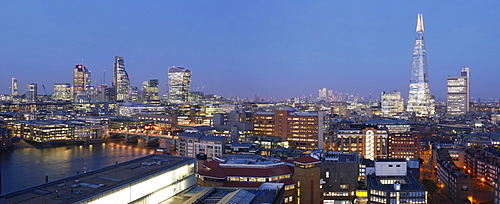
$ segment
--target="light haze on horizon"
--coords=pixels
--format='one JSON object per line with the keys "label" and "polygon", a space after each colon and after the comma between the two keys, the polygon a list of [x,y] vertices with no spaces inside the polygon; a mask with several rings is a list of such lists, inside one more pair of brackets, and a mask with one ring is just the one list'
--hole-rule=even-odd
{"label": "light haze on horizon", "polygon": [[[496,1],[375,1],[188,1],[52,1],[5,1],[0,3],[1,48],[0,63],[0,94],[8,94],[11,78],[17,78],[19,82],[19,93],[25,94],[26,83],[38,83],[38,94],[44,94],[41,84],[52,94],[54,83],[72,83],[72,70],[76,64],[84,63],[92,73],[92,84],[100,84],[106,69],[106,84],[111,87],[114,56],[123,56],[132,85],[140,87],[141,82],[151,79],[159,79],[161,84],[167,84],[167,68],[173,66],[187,67],[192,73],[191,91],[203,91],[207,94],[219,94],[225,97],[266,97],[281,98],[309,96],[317,97],[319,89],[325,88],[345,93],[367,95],[371,93],[373,98],[379,98],[382,91],[399,91],[407,98],[417,15],[423,13],[429,77],[430,92],[440,100],[446,98],[446,76],[458,76],[462,67],[471,67],[471,97],[485,99],[493,98],[500,99],[500,86],[498,62],[500,58],[500,42],[498,38],[500,31],[500,2]],[[167,92],[163,85],[160,89],[161,94]]]}

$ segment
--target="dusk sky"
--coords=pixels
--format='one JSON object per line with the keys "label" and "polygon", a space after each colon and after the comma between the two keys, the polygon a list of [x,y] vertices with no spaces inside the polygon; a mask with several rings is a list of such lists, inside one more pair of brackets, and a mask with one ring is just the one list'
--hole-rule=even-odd
{"label": "dusk sky", "polygon": [[[310,96],[317,97],[318,91],[324,87],[340,92],[365,95],[372,93],[372,98],[379,98],[382,91],[400,91],[407,98],[417,15],[422,12],[424,19],[426,48],[431,93],[442,101],[446,95],[446,77],[459,75],[461,67],[469,66],[471,70],[471,97],[485,99],[500,98],[500,1],[276,1],[205,1],[183,1],[179,0],[159,1],[83,1],[51,0],[47,1],[1,1],[0,6],[0,94],[8,94],[12,76],[19,80],[19,92],[24,94],[27,82],[39,84],[38,94],[44,94],[42,83],[49,94],[53,93],[53,83],[72,83],[72,70],[75,65],[83,62],[92,73],[92,84],[100,84],[106,71],[106,84],[112,85],[114,56],[123,56],[132,85],[140,86],[141,82],[150,79],[160,79],[161,84],[167,84],[167,69],[171,66],[181,66],[192,70],[191,91],[203,90],[206,94],[219,94],[225,97],[271,97],[276,98]],[[160,89],[162,94],[168,90],[163,85]]]}

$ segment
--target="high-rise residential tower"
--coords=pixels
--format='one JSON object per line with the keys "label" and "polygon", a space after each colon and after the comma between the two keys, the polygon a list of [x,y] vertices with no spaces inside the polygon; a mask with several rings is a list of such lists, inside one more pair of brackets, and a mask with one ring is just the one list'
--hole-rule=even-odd
{"label": "high-rise residential tower", "polygon": [[130,86],[130,82],[129,77],[125,69],[125,67],[124,58],[120,56],[115,56],[114,71],[114,76],[113,87],[115,90],[116,96],[116,100],[119,101],[125,101],[129,99],[129,93],[131,88]]}
{"label": "high-rise residential tower", "polygon": [[463,67],[460,76],[448,76],[447,81],[447,113],[450,115],[465,115],[469,112],[470,102],[470,72],[469,67]]}
{"label": "high-rise residential tower", "polygon": [[16,78],[12,78],[11,85],[11,95],[18,95],[18,82]]}
{"label": "high-rise residential tower", "polygon": [[190,91],[191,72],[190,70],[186,68],[173,66],[168,69],[168,73],[169,95],[169,101],[173,103],[183,103],[188,102],[189,98]]}
{"label": "high-rise residential tower", "polygon": [[31,83],[26,85],[26,96],[27,100],[33,102],[37,100],[37,84],[33,83]]}
{"label": "high-rise residential tower", "polygon": [[90,76],[91,78],[91,73],[87,68],[87,67],[81,64],[76,64],[74,69],[73,70],[73,100],[76,101],[77,97],[78,94],[87,91],[91,85],[91,81]]}
{"label": "high-rise residential tower", "polygon": [[413,55],[413,59],[410,79],[408,100],[407,109],[408,112],[413,114],[413,113],[417,116],[427,116],[434,115],[435,109],[433,99],[430,94],[427,69],[426,53],[424,37],[424,31],[423,18],[422,14],[418,14],[417,24],[416,31],[416,38]]}

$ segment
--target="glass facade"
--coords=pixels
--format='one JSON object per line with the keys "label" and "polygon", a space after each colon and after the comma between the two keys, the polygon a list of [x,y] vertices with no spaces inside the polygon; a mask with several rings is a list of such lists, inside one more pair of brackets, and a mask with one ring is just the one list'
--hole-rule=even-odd
{"label": "glass facade", "polygon": [[120,56],[115,56],[114,71],[114,78],[113,87],[115,88],[116,98],[117,101],[125,101],[129,99],[129,93],[131,88],[130,86],[130,82],[129,77],[125,69],[125,67],[124,58]]}
{"label": "glass facade", "polygon": [[174,67],[170,67],[168,71],[169,97],[170,102],[175,103],[183,103],[188,102],[189,96],[190,85],[191,77],[191,72],[190,70],[186,68],[173,66]]}
{"label": "glass facade", "polygon": [[451,77],[447,77],[447,113],[450,115],[465,115],[469,110],[470,96],[469,75],[470,77],[469,67],[463,67],[462,69],[461,76]]}
{"label": "glass facade", "polygon": [[91,78],[90,80],[91,75],[90,71],[87,68],[87,67],[81,64],[77,64],[73,70],[73,100],[76,100],[78,94],[84,92],[89,89],[89,88],[91,84]]}
{"label": "glass facade", "polygon": [[426,57],[426,52],[424,38],[424,33],[423,18],[422,14],[418,14],[417,26],[416,33],[416,38],[413,55],[413,59],[410,79],[408,101],[407,112],[414,113],[418,116],[426,116],[433,115],[435,111],[433,100],[430,95],[430,91],[429,87]]}

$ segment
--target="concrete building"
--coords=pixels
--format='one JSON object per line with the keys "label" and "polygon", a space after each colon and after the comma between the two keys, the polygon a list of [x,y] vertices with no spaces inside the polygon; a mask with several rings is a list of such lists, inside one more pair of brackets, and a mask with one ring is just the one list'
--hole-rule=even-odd
{"label": "concrete building", "polygon": [[469,67],[463,67],[460,76],[448,76],[447,81],[447,114],[452,115],[463,115],[467,114],[470,110],[470,72]]}
{"label": "concrete building", "polygon": [[37,84],[35,83],[31,83],[26,85],[26,97],[27,101],[32,102],[38,101],[37,100],[38,95],[37,88]]}
{"label": "concrete building", "polygon": [[384,128],[379,128],[367,127],[365,128],[339,129],[337,135],[337,141],[336,150],[345,153],[355,152],[357,151],[361,153],[367,159],[373,160],[376,158],[387,158],[388,154],[388,131]]}
{"label": "concrete building", "polygon": [[368,175],[366,179],[369,195],[369,203],[378,204],[406,203],[425,204],[427,203],[427,193],[425,189],[415,176],[411,173],[407,171],[407,162],[403,159],[375,159],[375,170],[374,174]]}
{"label": "concrete building", "polygon": [[33,203],[151,203],[160,203],[196,185],[196,178],[197,164],[196,159],[166,155],[150,155],[144,157],[95,170],[54,181],[0,196],[0,199],[8,203],[28,204]]}
{"label": "concrete building", "polygon": [[297,184],[297,194],[296,203],[299,204],[303,203],[314,204],[318,204],[323,203],[323,190],[320,186],[321,174],[321,170],[320,165],[321,161],[310,156],[304,156],[294,161],[295,166],[294,169],[293,178]]}
{"label": "concrete building", "polygon": [[[321,181],[323,181],[322,186],[324,203],[353,203],[356,196],[351,193],[356,190],[358,186],[358,180],[360,177],[360,155],[357,153],[326,152],[317,156],[321,162],[320,166],[321,168]],[[310,156],[312,156],[316,158],[315,154]]]}
{"label": "concrete building", "polygon": [[157,79],[153,79],[146,81],[142,82],[141,97],[141,99],[142,103],[153,104],[160,104],[159,95],[159,80]]}
{"label": "concrete building", "polygon": [[288,142],[290,147],[294,147],[300,149],[321,149],[324,145],[324,119],[325,117],[324,112],[320,111],[312,112],[304,112],[288,111],[259,111],[254,114],[254,135],[261,136],[281,137]]}
{"label": "concrete building", "polygon": [[205,154],[208,158],[213,159],[223,154],[225,149],[225,145],[228,141],[228,137],[214,136],[210,136],[200,133],[189,133],[185,132],[177,135],[175,140],[175,144],[176,152],[181,156],[192,157],[193,159],[196,155],[201,154]]}
{"label": "concrete building", "polygon": [[166,112],[166,107],[158,105],[147,104],[129,103],[119,103],[117,107],[117,116],[124,116],[131,117],[135,115],[139,115],[150,114],[152,115],[157,114],[165,114]]}
{"label": "concrete building", "polygon": [[436,155],[432,155],[436,157],[437,175],[438,185],[442,185],[443,193],[454,203],[461,203],[470,201],[470,197],[472,196],[473,176],[467,172],[466,172],[464,168],[456,165],[447,148],[441,148],[436,150]]}

